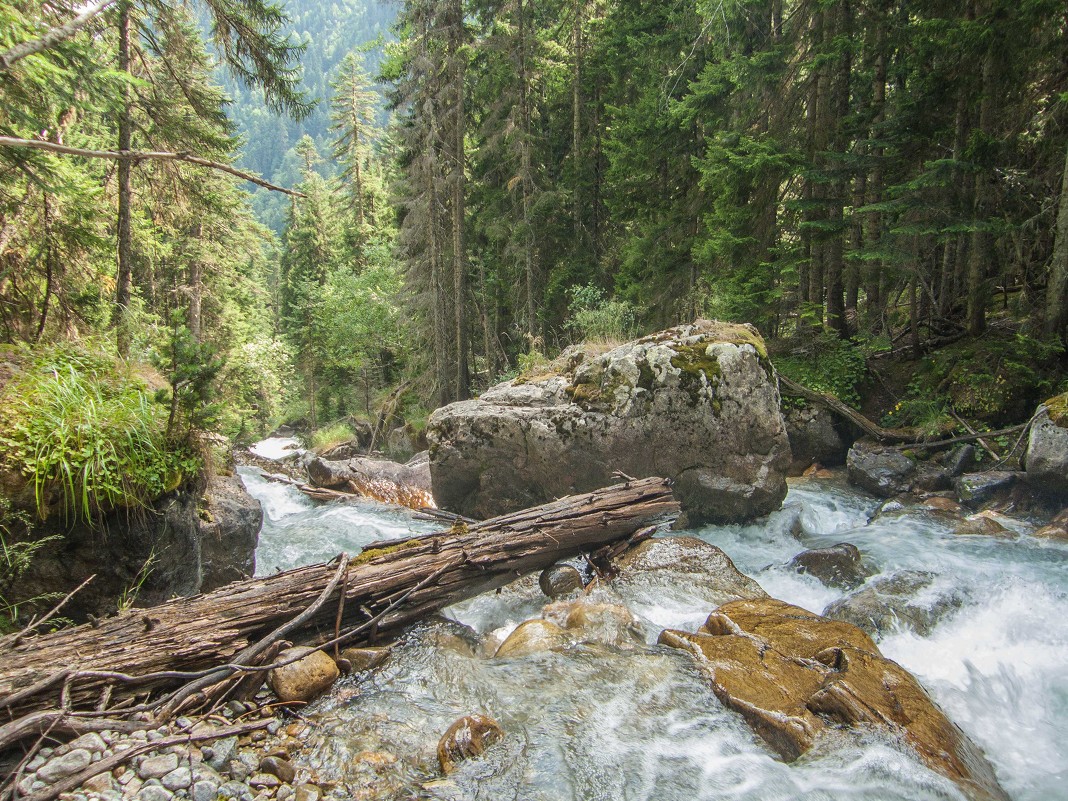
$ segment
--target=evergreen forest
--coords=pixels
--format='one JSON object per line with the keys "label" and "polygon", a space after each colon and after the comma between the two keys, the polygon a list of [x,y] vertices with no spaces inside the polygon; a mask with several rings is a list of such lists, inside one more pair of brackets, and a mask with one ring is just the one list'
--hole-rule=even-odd
{"label": "evergreen forest", "polygon": [[[150,497],[198,472],[204,431],[247,442],[289,423],[320,445],[349,438],[360,419],[404,427],[416,441],[430,410],[531,370],[574,342],[619,342],[699,317],[752,323],[768,338],[780,372],[891,424],[953,429],[959,416],[986,430],[1026,418],[1037,401],[1064,390],[1068,316],[1068,10],[1060,0],[727,0],[660,3],[635,0],[406,0],[402,2],[222,0],[172,4],[149,0],[0,4],[0,337],[4,355],[0,442],[4,469],[68,489],[66,503],[88,515],[129,495]],[[155,456],[138,461],[114,443],[135,418]],[[37,437],[67,427],[70,437],[43,452]]]}

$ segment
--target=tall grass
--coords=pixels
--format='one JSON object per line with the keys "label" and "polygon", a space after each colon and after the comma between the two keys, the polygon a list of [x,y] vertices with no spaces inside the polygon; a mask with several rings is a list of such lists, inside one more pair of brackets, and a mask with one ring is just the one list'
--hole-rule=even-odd
{"label": "tall grass", "polygon": [[8,467],[18,470],[33,484],[38,514],[43,520],[52,510],[55,497],[68,520],[73,517],[91,522],[113,508],[144,504],[175,486],[189,461],[182,453],[169,450],[165,438],[166,410],[154,402],[141,382],[135,379],[127,368],[106,357],[69,349],[56,349],[35,358],[5,388],[0,401],[0,443],[6,452],[1,457]]}

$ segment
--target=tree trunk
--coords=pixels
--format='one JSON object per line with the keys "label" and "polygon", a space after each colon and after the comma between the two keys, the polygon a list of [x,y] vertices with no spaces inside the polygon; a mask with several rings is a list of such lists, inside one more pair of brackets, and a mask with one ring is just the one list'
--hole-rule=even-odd
{"label": "tree trunk", "polygon": [[1054,247],[1047,291],[1045,328],[1048,333],[1061,335],[1062,339],[1068,338],[1068,150],[1066,150],[1065,166],[1062,178],[1062,185],[1055,231]]}
{"label": "tree trunk", "polygon": [[[116,342],[119,355],[125,358],[129,354],[130,334],[128,329],[127,312],[131,297],[132,271],[132,235],[131,212],[132,191],[131,178],[132,162],[124,157],[118,161],[117,175],[118,187],[116,301],[111,324],[116,328]],[[118,64],[119,70],[128,76],[131,68],[130,37],[130,0],[121,0],[119,14],[119,29]],[[118,120],[118,149],[121,154],[132,150],[132,131],[133,127],[130,92],[128,85],[124,90],[124,97]]]}
{"label": "tree trunk", "polygon": [[455,347],[455,382],[453,400],[462,400],[469,397],[469,376],[466,307],[467,282],[464,228],[466,178],[464,78],[465,74],[462,41],[464,18],[461,0],[451,0],[451,19],[449,45],[450,69],[454,99],[452,129],[452,171],[451,190],[453,299]]}
{"label": "tree trunk", "polygon": [[[666,479],[646,478],[563,499],[468,526],[459,521],[451,530],[400,541],[374,543],[348,563],[336,595],[285,636],[323,643],[336,639],[339,630],[348,643],[369,644],[396,636],[403,627],[447,605],[507,583],[524,574],[622,539],[679,512]],[[335,564],[321,564],[236,583],[209,594],[178,599],[154,608],[130,610],[94,624],[27,639],[20,643],[12,636],[0,641],[0,707],[13,717],[56,706],[62,693],[77,709],[92,709],[106,692],[111,703],[179,687],[191,677],[150,674],[199,671],[225,665],[240,653],[310,608],[339,571]]]}
{"label": "tree trunk", "polygon": [[[976,227],[971,236],[967,280],[967,326],[970,336],[979,336],[986,328],[986,307],[989,291],[987,283],[987,277],[993,257],[993,245],[991,233],[983,228],[990,212],[989,185],[991,180],[989,166],[984,164],[976,179],[974,207],[974,223]],[[979,132],[985,136],[994,135],[992,122],[995,81],[995,63],[994,46],[990,44],[985,55],[980,90],[980,107]]]}
{"label": "tree trunk", "polygon": [[575,264],[578,264],[584,252],[582,245],[582,171],[583,163],[581,155],[582,138],[581,140],[582,100],[581,84],[583,61],[583,29],[585,0],[573,0],[573,29],[572,34],[573,46],[572,85],[572,162],[574,177],[572,202],[573,216],[574,240],[572,244]]}

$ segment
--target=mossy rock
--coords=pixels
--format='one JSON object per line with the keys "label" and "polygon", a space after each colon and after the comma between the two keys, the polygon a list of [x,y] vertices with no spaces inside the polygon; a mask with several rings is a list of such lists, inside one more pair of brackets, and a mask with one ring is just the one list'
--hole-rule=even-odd
{"label": "mossy rock", "polygon": [[1047,409],[1050,420],[1056,425],[1061,428],[1068,428],[1068,392],[1062,394],[1046,400],[1043,404]]}

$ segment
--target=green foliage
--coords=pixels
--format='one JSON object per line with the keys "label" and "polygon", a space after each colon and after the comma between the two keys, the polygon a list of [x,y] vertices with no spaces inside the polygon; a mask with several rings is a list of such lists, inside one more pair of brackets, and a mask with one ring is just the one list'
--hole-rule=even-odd
{"label": "green foliage", "polygon": [[863,350],[854,342],[843,340],[832,334],[825,334],[814,338],[803,346],[786,355],[773,358],[776,369],[793,380],[811,389],[832,395],[847,404],[856,407],[860,403],[859,389],[867,377],[866,357]]}
{"label": "green foliage", "polygon": [[325,426],[321,427],[312,432],[308,439],[309,446],[315,450],[320,451],[352,440],[355,435],[351,427],[343,421],[338,421]]}
{"label": "green foliage", "polygon": [[170,383],[170,389],[157,391],[156,400],[169,408],[166,430],[167,440],[171,442],[188,442],[192,433],[197,430],[211,430],[221,409],[215,401],[216,392],[214,383],[225,362],[217,356],[216,348],[211,344],[197,341],[184,323],[184,313],[175,309],[171,315],[171,326],[161,352],[154,354],[154,362]]}
{"label": "green foliage", "polygon": [[629,302],[606,297],[604,291],[592,284],[584,286],[574,286],[567,292],[570,298],[568,327],[575,332],[580,340],[623,341],[634,337],[638,330],[638,309]]}
{"label": "green foliage", "polygon": [[38,514],[43,520],[57,504],[68,521],[81,520],[91,524],[112,508],[143,505],[179,484],[183,476],[198,467],[184,450],[174,450],[167,445],[165,409],[153,401],[144,384],[130,368],[96,351],[59,345],[28,356],[22,370],[7,384],[0,399],[0,442],[3,466],[25,476],[34,488]]}

